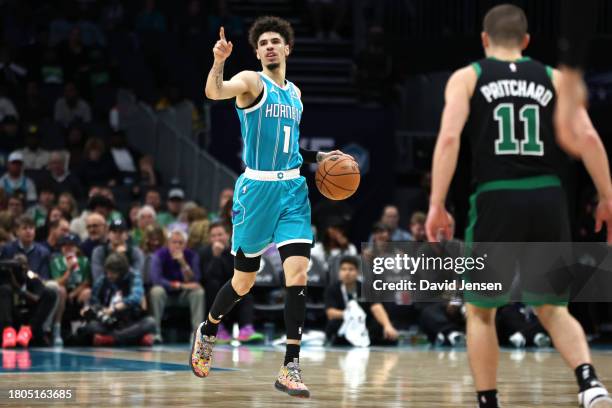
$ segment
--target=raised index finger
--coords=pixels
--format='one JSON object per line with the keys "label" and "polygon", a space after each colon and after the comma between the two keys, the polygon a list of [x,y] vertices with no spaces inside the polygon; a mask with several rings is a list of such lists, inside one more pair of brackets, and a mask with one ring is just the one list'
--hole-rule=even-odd
{"label": "raised index finger", "polygon": [[220,39],[225,41],[226,40],[224,31],[224,27],[222,26],[221,25],[219,33],[220,37]]}

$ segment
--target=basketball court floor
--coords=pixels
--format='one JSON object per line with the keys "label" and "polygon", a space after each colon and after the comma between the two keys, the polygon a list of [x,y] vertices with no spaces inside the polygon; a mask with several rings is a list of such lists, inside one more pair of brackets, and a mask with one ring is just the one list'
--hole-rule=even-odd
{"label": "basketball court floor", "polygon": [[[283,354],[283,349],[270,346],[244,347],[218,346],[215,350],[215,368],[208,379],[195,378],[188,367],[189,345],[167,346],[149,348],[90,348],[10,350],[1,350],[2,364],[0,371],[0,406],[48,406],[52,407],[79,406],[103,407],[110,406],[133,407],[278,407],[293,406],[316,407],[475,407],[472,383],[465,350],[434,349],[424,346],[404,346],[397,348],[348,349],[336,348],[303,348],[302,361],[305,381],[313,394],[310,400],[294,399],[275,390],[273,385]],[[501,376],[499,387],[505,407],[577,407],[575,377],[553,349],[536,351],[503,350],[501,354],[500,368]],[[57,402],[8,399],[10,389],[49,389],[72,389],[75,398]],[[592,352],[595,364],[602,381],[612,384],[612,350],[599,349]]]}

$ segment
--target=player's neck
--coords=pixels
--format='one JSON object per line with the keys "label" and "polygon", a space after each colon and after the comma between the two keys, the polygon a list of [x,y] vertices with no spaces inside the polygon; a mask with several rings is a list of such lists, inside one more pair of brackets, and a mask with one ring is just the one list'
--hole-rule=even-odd
{"label": "player's neck", "polygon": [[504,61],[515,61],[520,59],[523,57],[522,53],[520,49],[514,48],[495,47],[491,46],[485,50],[485,53],[488,58],[493,58]]}
{"label": "player's neck", "polygon": [[267,67],[263,67],[263,73],[275,82],[281,88],[285,86],[286,73],[286,69],[283,65],[273,70],[268,69]]}

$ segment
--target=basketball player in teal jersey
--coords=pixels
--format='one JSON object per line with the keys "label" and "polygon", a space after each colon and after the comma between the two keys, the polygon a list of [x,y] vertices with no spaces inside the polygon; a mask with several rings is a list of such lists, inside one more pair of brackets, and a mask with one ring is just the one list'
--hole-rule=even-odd
{"label": "basketball player in teal jersey", "polygon": [[220,28],[220,38],[213,49],[214,63],[206,82],[206,97],[216,100],[236,98],[236,109],[240,122],[244,147],[243,160],[248,168],[236,181],[232,212],[233,222],[232,251],[234,258],[234,276],[217,294],[207,319],[194,334],[190,364],[195,375],[199,377],[207,377],[211,368],[212,352],[219,322],[252,287],[259,269],[261,255],[273,242],[278,248],[284,269],[286,286],[285,321],[287,340],[285,359],[275,384],[276,388],[293,396],[308,398],[311,394],[302,379],[299,363],[300,344],[305,316],[307,272],[312,242],[311,217],[306,180],[300,175],[299,168],[303,162],[318,162],[332,155],[343,155],[339,150],[326,153],[302,150],[299,146],[299,126],[303,109],[300,91],[294,84],[286,80],[286,61],[292,49],[294,38],[293,29],[287,21],[276,17],[262,17],[255,21],[249,31],[249,40],[262,64],[262,72],[242,71],[228,81],[223,80],[224,62],[231,54],[233,45],[225,39],[224,28]]}
{"label": "basketball player in teal jersey", "polygon": [[[426,229],[430,241],[451,238],[451,219],[445,208],[446,196],[457,164],[461,133],[470,139],[475,191],[471,198],[470,220],[465,238],[467,243],[490,242],[568,242],[571,238],[565,195],[556,172],[563,157],[560,148],[583,161],[599,193],[599,203],[595,214],[597,232],[606,224],[608,231],[608,242],[612,243],[612,183],[605,149],[583,106],[577,107],[572,128],[570,132],[554,132],[553,119],[558,95],[563,92],[560,72],[522,55],[529,42],[526,16],[520,8],[512,5],[499,5],[490,10],[485,17],[482,41],[487,57],[455,72],[448,81],[445,93],[445,105],[433,160],[431,197]],[[567,364],[575,373],[579,388],[578,402],[582,408],[612,408],[612,399],[596,375],[583,329],[567,310],[567,299],[546,296],[532,302],[539,319],[550,334],[554,344]],[[496,385],[499,350],[495,327],[495,308],[507,302],[509,296],[484,299],[466,291],[467,311],[467,349],[480,408],[498,408]],[[529,272],[538,259],[521,259],[522,280],[529,282]]]}

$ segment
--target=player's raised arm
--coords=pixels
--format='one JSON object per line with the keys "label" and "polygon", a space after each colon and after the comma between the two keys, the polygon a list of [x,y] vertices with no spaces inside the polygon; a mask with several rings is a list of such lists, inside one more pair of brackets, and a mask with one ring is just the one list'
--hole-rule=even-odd
{"label": "player's raised arm", "polygon": [[470,67],[466,67],[455,72],[448,81],[445,92],[445,106],[443,111],[439,133],[434,151],[432,171],[432,191],[430,199],[430,208],[426,225],[426,232],[430,241],[438,241],[441,233],[443,238],[451,239],[451,221],[445,209],[445,202],[449,187],[456,168],[459,151],[461,133],[469,115],[470,99],[477,80],[476,72]]}
{"label": "player's raised arm", "polygon": [[233,49],[233,45],[231,41],[228,42],[225,37],[224,28],[221,26],[219,34],[220,37],[213,48],[214,62],[212,67],[208,75],[205,89],[205,93],[208,98],[215,100],[228,99],[249,93],[256,96],[260,90],[261,83],[256,73],[252,71],[244,71],[237,74],[228,81],[223,80],[225,62],[230,55]]}
{"label": "player's raised arm", "polygon": [[[605,149],[597,131],[594,127],[583,103],[576,109],[572,110],[563,109],[558,102],[556,115],[557,123],[562,125],[557,128],[556,138],[561,148],[569,154],[582,160],[597,190],[599,198],[599,203],[596,213],[596,232],[600,231],[603,224],[607,224],[608,234],[607,241],[612,243],[612,184],[608,159]],[[568,89],[564,85],[562,73],[556,69],[553,73],[553,82],[561,100],[564,96],[563,92],[579,93],[573,89]],[[559,115],[565,115],[561,121]],[[584,96],[580,98],[584,101]]]}

